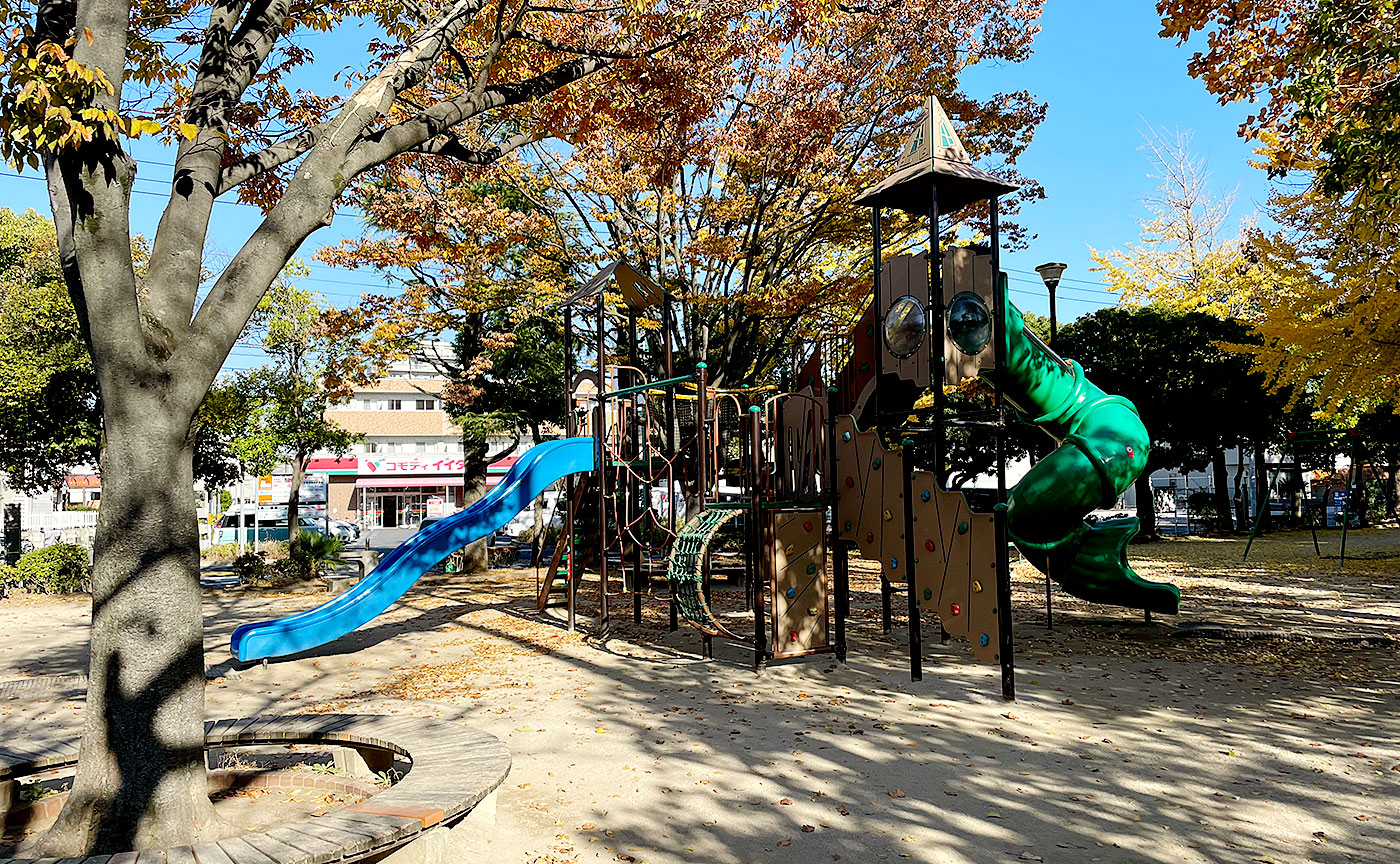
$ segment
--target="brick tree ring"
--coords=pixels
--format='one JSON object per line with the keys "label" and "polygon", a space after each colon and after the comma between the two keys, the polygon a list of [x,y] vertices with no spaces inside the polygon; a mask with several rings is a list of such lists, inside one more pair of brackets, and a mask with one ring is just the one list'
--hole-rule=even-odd
{"label": "brick tree ring", "polygon": [[[319,817],[219,841],[140,853],[140,862],[245,864],[254,860],[264,864],[325,864],[378,858],[431,835],[445,835],[446,843],[433,840],[422,846],[422,861],[459,861],[462,845],[473,839],[463,820],[494,816],[494,793],[509,773],[512,757],[496,737],[464,725],[425,718],[329,714],[268,716],[210,721],[205,724],[205,751],[250,745],[323,744],[356,750],[372,772],[389,769],[397,757],[411,761],[411,768],[398,783],[362,802]],[[77,740],[56,743],[18,740],[0,745],[0,790],[10,792],[18,778],[75,766],[78,754]],[[138,857],[134,852],[64,859],[69,864],[134,864]],[[13,859],[15,864],[38,859]]]}

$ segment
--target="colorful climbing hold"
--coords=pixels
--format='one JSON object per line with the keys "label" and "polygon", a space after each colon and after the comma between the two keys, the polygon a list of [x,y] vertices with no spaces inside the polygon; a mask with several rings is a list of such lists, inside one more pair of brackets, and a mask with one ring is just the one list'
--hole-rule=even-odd
{"label": "colorful climbing hold", "polygon": [[979,636],[979,641],[980,645],[984,647],[989,645],[989,636],[985,633],[981,633]]}
{"label": "colorful climbing hold", "polygon": [[898,559],[892,556],[889,560],[889,568],[892,570],[898,569]]}
{"label": "colorful climbing hold", "polygon": [[929,588],[925,588],[923,591],[923,598],[926,600],[932,600],[933,591]]}
{"label": "colorful climbing hold", "polygon": [[795,547],[793,544],[788,544],[784,549],[784,554],[790,556],[794,553]]}
{"label": "colorful climbing hold", "polygon": [[807,566],[806,571],[808,575],[813,575],[816,571],[816,563],[809,563]]}
{"label": "colorful climbing hold", "polygon": [[795,598],[797,592],[795,587],[790,587],[785,591],[785,596],[789,599]]}
{"label": "colorful climbing hold", "polygon": [[872,469],[877,470],[881,467],[882,462],[881,458],[878,457],[872,460]]}
{"label": "colorful climbing hold", "polygon": [[845,520],[844,525],[844,530],[848,532],[852,530],[852,524],[851,520]]}
{"label": "colorful climbing hold", "polygon": [[925,490],[920,493],[920,498],[922,502],[926,503],[931,500],[931,491]]}
{"label": "colorful climbing hold", "polygon": [[873,532],[867,532],[866,537],[866,543],[873,543],[874,537]]}
{"label": "colorful climbing hold", "polygon": [[892,521],[893,515],[891,510],[887,509],[883,511],[883,517],[885,521]]}
{"label": "colorful climbing hold", "polygon": [[972,589],[974,593],[979,593],[983,590],[981,584],[979,580],[972,580]]}
{"label": "colorful climbing hold", "polygon": [[952,616],[958,616],[961,612],[961,608],[959,604],[953,603],[950,607],[950,611]]}
{"label": "colorful climbing hold", "polygon": [[1125,450],[1126,448],[1126,453],[1129,458],[1132,458],[1134,455],[1134,451],[1132,445],[1126,445]]}
{"label": "colorful climbing hold", "polygon": [[931,539],[927,539],[924,544],[926,551],[932,552],[935,548],[935,545]]}
{"label": "colorful climbing hold", "polygon": [[799,638],[799,635],[797,631],[790,631],[790,642],[797,642]]}
{"label": "colorful climbing hold", "polygon": [[846,486],[849,488],[853,488],[855,484],[853,477],[848,476],[845,480]]}
{"label": "colorful climbing hold", "polygon": [[812,522],[810,520],[804,522],[804,530],[809,533],[813,531],[814,527]]}
{"label": "colorful climbing hold", "polygon": [[967,533],[969,529],[969,524],[965,521],[958,523],[957,531],[960,536]]}
{"label": "colorful climbing hold", "polygon": [[844,442],[850,442],[852,437],[851,433],[848,431],[842,433],[842,438],[840,439]]}

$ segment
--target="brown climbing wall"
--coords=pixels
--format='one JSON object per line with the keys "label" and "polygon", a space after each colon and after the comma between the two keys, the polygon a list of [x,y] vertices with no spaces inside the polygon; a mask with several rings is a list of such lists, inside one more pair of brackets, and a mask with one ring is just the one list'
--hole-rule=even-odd
{"label": "brown climbing wall", "polygon": [[767,562],[772,593],[772,641],[774,657],[787,657],[828,650],[830,642],[827,586],[825,576],[824,509],[771,511],[767,528],[769,543]]}
{"label": "brown climbing wall", "polygon": [[855,543],[862,557],[871,560],[879,560],[883,538],[882,501],[884,481],[884,450],[875,433],[858,431],[853,418],[848,415],[838,418],[836,426],[838,502],[837,509],[838,528],[841,538]]}
{"label": "brown climbing wall", "polygon": [[914,526],[917,563],[915,573],[917,595],[923,608],[936,610],[947,632],[969,639],[973,655],[983,662],[998,662],[999,628],[1005,617],[996,602],[995,535],[992,514],[972,512],[963,493],[939,490],[931,472],[914,472],[912,483]]}
{"label": "brown climbing wall", "polygon": [[880,510],[880,530],[883,536],[879,558],[883,575],[892,583],[907,584],[907,566],[903,507],[904,459],[902,451],[886,451],[872,460],[872,466],[879,462],[877,473],[883,486],[882,504]]}
{"label": "brown climbing wall", "polygon": [[[936,611],[948,632],[967,638],[975,657],[986,662],[999,661],[999,629],[1006,617],[996,605],[995,533],[992,514],[972,512],[963,493],[939,490],[931,472],[914,471],[912,479],[916,591],[923,609]],[[840,539],[855,542],[861,558],[880,561],[882,573],[892,582],[907,584],[906,543],[904,537],[903,454],[886,451],[875,432],[858,432],[851,416],[838,417],[835,428],[839,493],[836,517]]]}

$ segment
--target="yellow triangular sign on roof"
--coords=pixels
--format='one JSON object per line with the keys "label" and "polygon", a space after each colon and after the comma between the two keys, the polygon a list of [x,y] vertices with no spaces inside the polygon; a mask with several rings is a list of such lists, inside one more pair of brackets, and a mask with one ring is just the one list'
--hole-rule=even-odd
{"label": "yellow triangular sign on roof", "polygon": [[933,154],[937,159],[971,164],[971,159],[959,138],[949,118],[936,97],[931,96],[927,98],[925,114],[904,144],[896,167],[901,167],[930,160],[930,146],[934,147]]}

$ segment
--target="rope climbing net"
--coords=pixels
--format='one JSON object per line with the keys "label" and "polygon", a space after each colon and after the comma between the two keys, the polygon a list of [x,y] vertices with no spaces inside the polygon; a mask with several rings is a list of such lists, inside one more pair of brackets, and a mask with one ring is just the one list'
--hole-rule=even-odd
{"label": "rope climbing net", "polygon": [[673,596],[681,615],[699,631],[710,636],[718,636],[738,640],[743,639],[724,627],[715,617],[703,593],[703,565],[708,548],[723,526],[738,515],[739,510],[705,510],[686,522],[680,529],[669,560],[667,574]]}

